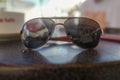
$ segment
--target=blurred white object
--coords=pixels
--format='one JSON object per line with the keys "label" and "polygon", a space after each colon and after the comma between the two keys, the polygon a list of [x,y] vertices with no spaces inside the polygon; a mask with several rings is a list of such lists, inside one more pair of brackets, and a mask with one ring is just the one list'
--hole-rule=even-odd
{"label": "blurred white object", "polygon": [[11,12],[0,12],[0,34],[13,34],[17,33],[18,34],[22,28],[22,26],[24,22],[24,14],[23,13]]}
{"label": "blurred white object", "polygon": [[22,26],[24,22],[24,13],[15,12],[11,12],[3,11],[5,12],[0,12],[0,41],[5,41],[16,40],[17,39],[18,41],[19,37],[20,31],[22,28]]}

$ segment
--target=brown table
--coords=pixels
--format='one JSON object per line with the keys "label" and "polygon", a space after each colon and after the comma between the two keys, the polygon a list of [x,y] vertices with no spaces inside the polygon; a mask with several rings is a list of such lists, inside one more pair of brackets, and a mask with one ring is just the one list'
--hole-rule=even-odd
{"label": "brown table", "polygon": [[[95,49],[91,50],[86,50],[78,47],[71,43],[67,43],[57,44],[54,42],[48,42],[44,47],[36,49],[35,51],[29,51],[25,50],[25,52],[22,52],[25,48],[21,43],[20,41],[15,41],[7,43],[1,44],[0,45],[0,64],[1,62],[0,71],[0,79],[3,80],[120,80],[120,43],[107,41],[103,41],[101,40],[99,44]],[[56,42],[59,43],[61,42]]]}

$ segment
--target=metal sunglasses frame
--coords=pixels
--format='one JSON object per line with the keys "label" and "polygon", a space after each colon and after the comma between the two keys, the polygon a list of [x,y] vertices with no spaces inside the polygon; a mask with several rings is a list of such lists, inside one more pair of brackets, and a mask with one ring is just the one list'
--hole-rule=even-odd
{"label": "metal sunglasses frame", "polygon": [[[54,30],[57,25],[61,25],[64,26],[64,30],[65,29],[67,28],[65,28],[65,22],[69,20],[70,19],[82,19],[82,18],[91,20],[97,23],[98,24],[98,28],[93,32],[90,34],[92,34],[97,31],[101,30],[101,33],[103,33],[103,31],[98,23],[99,22],[97,22],[94,20],[89,18],[83,17],[42,17],[38,18],[34,18],[27,21],[23,26],[23,28],[25,24],[31,20],[40,19],[47,19],[53,22],[54,24],[55,22],[54,28],[51,29],[53,29],[51,35],[49,36],[50,38],[49,37],[47,41],[46,42],[47,44],[48,41],[49,40],[62,41],[72,42],[72,41],[68,36],[68,34],[67,36],[57,37],[52,38],[53,37],[51,37],[54,31]],[[65,20],[62,22],[57,22],[56,20],[58,19],[58,20],[63,19]],[[66,35],[67,34],[66,30],[65,31]],[[23,29],[22,27],[21,34]],[[55,21],[54,21],[54,20],[55,20]]]}

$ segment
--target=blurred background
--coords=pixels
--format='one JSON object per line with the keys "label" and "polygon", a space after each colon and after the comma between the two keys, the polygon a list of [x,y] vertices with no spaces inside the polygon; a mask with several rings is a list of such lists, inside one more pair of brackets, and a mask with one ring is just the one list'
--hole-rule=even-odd
{"label": "blurred background", "polygon": [[116,32],[120,33],[120,4],[119,6],[120,0],[0,0],[0,12],[7,11],[15,12],[19,12],[24,13],[24,20],[26,21],[33,18],[40,17],[80,17],[82,16],[91,18],[95,20],[100,24],[101,28],[102,28],[109,32],[109,31],[114,29],[115,30],[111,32]]}
{"label": "blurred background", "polygon": [[69,11],[71,11],[73,7],[74,9],[75,5],[80,4],[78,3],[82,4],[85,0],[68,0],[70,1],[66,0],[58,0],[60,1],[56,0],[0,0],[0,10],[3,11],[8,11],[19,12],[23,12],[25,15],[25,20],[32,19],[30,18],[43,17],[65,17],[69,16]]}

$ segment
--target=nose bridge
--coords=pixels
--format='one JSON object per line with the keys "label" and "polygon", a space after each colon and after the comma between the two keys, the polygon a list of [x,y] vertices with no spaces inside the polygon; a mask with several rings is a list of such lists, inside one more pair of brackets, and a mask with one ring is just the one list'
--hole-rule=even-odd
{"label": "nose bridge", "polygon": [[58,19],[55,19],[56,27],[57,25],[64,26],[64,23],[66,19],[62,18]]}
{"label": "nose bridge", "polygon": [[56,27],[57,25],[61,25],[64,26],[64,23],[56,23]]}

